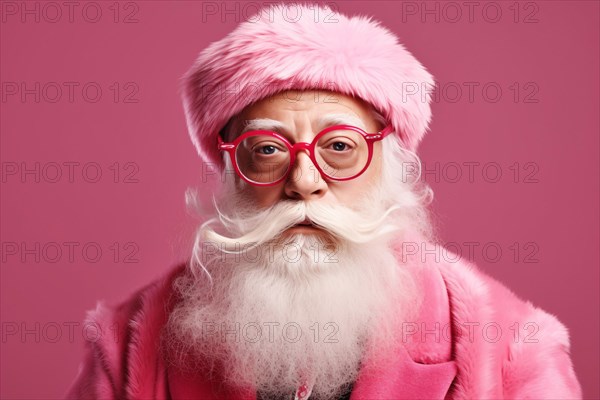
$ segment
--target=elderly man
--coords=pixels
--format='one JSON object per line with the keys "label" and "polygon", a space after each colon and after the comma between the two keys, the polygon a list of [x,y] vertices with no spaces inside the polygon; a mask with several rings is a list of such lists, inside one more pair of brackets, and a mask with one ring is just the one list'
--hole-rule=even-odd
{"label": "elderly man", "polygon": [[[426,256],[425,249],[439,249],[427,209],[432,191],[418,179],[416,147],[428,127],[433,78],[388,30],[364,17],[349,18],[319,6],[297,6],[297,18],[291,21],[284,5],[265,8],[226,37],[205,49],[184,78],[184,102],[191,138],[205,163],[222,171],[222,185],[214,196],[214,214],[198,229],[192,258],[117,307],[98,306],[87,318],[113,334],[89,343],[87,357],[68,396],[75,398],[314,399],[499,398],[579,398],[582,393],[570,362],[568,331],[556,318],[524,301],[464,260]],[[189,204],[205,210],[204,197],[188,193]]]}

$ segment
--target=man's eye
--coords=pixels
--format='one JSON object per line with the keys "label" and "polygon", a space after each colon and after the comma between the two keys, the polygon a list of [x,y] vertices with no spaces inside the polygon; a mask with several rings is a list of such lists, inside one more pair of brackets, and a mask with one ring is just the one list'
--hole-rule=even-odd
{"label": "man's eye", "polygon": [[343,151],[348,149],[349,147],[346,143],[340,142],[335,142],[332,144],[332,148],[337,151]]}
{"label": "man's eye", "polygon": [[268,155],[275,153],[276,149],[277,150],[275,146],[269,145],[265,145],[267,146],[262,146],[257,148],[258,153]]}

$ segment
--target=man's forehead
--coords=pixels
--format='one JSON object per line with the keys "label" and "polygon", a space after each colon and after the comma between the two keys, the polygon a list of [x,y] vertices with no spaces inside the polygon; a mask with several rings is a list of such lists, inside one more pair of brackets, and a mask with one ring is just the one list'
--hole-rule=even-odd
{"label": "man's forehead", "polygon": [[333,91],[325,90],[311,90],[291,90],[281,91],[248,105],[247,109],[267,107],[277,104],[278,106],[295,108],[293,107],[297,106],[301,107],[307,104],[314,104],[326,107],[334,107],[338,106],[346,108],[356,109],[364,112],[373,107],[369,103],[360,98]]}
{"label": "man's forehead", "polygon": [[296,101],[307,98],[314,98],[316,102],[333,103],[342,101],[354,98],[339,92],[329,90],[315,89],[302,90],[294,89],[292,90],[287,90],[278,92],[266,99],[277,100]]}
{"label": "man's forehead", "polygon": [[325,114],[345,114],[354,115],[359,119],[369,118],[373,109],[368,103],[361,99],[349,96],[336,92],[324,90],[287,90],[272,95],[247,106],[240,114],[243,119],[267,118],[280,119],[278,114],[288,112],[305,111],[310,110]]}
{"label": "man's forehead", "polygon": [[[367,131],[365,123],[361,118],[356,115],[348,113],[329,113],[320,116],[311,121],[314,128],[319,131],[329,126],[338,125],[350,125],[358,127]],[[292,132],[294,128],[284,122],[277,119],[267,118],[250,118],[242,121],[242,129],[240,134],[251,130],[268,130],[280,132]]]}

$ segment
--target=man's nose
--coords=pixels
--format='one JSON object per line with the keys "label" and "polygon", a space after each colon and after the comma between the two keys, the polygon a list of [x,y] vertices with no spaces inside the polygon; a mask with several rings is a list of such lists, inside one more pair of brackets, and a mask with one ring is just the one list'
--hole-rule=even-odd
{"label": "man's nose", "polygon": [[285,187],[285,193],[289,198],[299,200],[305,200],[318,199],[324,196],[328,189],[326,181],[322,177],[320,173],[311,160],[308,154],[308,150],[297,151],[296,159],[286,180]]}

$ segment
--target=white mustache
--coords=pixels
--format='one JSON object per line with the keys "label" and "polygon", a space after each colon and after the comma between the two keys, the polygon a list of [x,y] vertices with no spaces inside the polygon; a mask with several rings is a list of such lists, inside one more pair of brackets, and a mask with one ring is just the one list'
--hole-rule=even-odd
{"label": "white mustache", "polygon": [[[200,228],[206,241],[221,243],[222,252],[235,253],[240,251],[240,245],[244,246],[246,250],[272,240],[285,230],[308,219],[314,225],[329,232],[335,236],[356,243],[365,243],[377,238],[387,235],[400,229],[393,224],[386,224],[385,220],[395,211],[402,208],[396,205],[382,212],[373,207],[362,213],[350,209],[339,205],[332,205],[317,201],[291,201],[287,200],[278,203],[266,210],[247,216],[228,216],[221,212],[215,204],[219,218],[214,218],[204,223]],[[234,234],[234,237],[228,237],[215,232],[210,225],[218,220],[226,230]]]}

